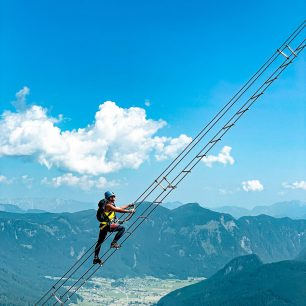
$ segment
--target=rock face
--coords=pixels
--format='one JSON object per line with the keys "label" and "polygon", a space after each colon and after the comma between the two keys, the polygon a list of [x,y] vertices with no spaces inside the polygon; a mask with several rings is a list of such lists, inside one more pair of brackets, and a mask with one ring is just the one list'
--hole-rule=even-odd
{"label": "rock face", "polygon": [[[98,273],[104,276],[117,277],[150,275],[162,278],[172,276],[178,278],[183,278],[191,276],[199,276],[208,277],[217,271],[234,257],[256,253],[265,262],[271,262],[295,258],[306,245],[306,220],[276,219],[268,216],[244,217],[237,220],[227,214],[218,213],[204,208],[196,204],[187,204],[172,211],[160,206],[142,226],[128,239],[124,245]],[[20,274],[38,284],[46,275],[55,276],[60,276],[87,251],[90,246],[94,245],[98,235],[98,223],[95,218],[95,210],[81,211],[83,212],[54,214],[49,213],[19,214],[0,212],[0,267],[3,267],[18,279]],[[110,238],[102,246],[101,254],[109,248]],[[148,204],[146,203],[137,210],[137,214],[141,214]],[[92,256],[85,264],[85,268],[91,265]]]}
{"label": "rock face", "polygon": [[302,306],[306,306],[306,284],[305,280],[306,266],[306,261],[285,261],[269,264],[263,264],[257,256],[253,254],[235,258],[222,269],[210,278],[199,283],[176,290],[165,296],[156,304],[159,306],[220,306],[264,306],[268,305],[277,306],[293,305]]}

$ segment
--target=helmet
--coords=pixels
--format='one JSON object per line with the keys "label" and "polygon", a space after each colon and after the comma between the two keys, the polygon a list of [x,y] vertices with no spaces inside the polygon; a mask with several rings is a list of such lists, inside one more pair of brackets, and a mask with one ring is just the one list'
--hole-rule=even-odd
{"label": "helmet", "polygon": [[104,195],[105,195],[105,199],[109,199],[111,196],[115,196],[116,195],[112,192],[108,191],[106,191]]}

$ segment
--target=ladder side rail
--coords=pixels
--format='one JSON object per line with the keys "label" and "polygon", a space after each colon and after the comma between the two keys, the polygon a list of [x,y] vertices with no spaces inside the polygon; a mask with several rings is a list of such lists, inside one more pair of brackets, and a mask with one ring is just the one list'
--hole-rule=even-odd
{"label": "ladder side rail", "polygon": [[[216,145],[217,141],[213,141],[218,137],[221,139],[229,130],[228,128],[224,129],[224,127],[231,125],[232,126],[243,116],[244,112],[237,111],[235,114],[223,127],[209,142],[211,145],[205,153],[207,153]],[[272,82],[268,83],[265,81],[240,109],[240,110],[244,109],[248,102],[250,102],[246,109],[248,109],[253,105],[260,95],[257,96],[256,99],[253,98],[261,89],[263,93],[270,85],[271,87]],[[191,171],[198,163],[202,159],[194,158],[196,162],[188,171],[185,170],[190,164],[182,171],[179,174],[170,184],[177,186],[179,182],[181,182]],[[284,66],[283,62],[273,73],[268,79],[269,80],[275,75],[278,70],[280,70],[275,79],[286,69],[288,65]],[[145,219],[142,219],[137,225],[135,221],[129,228],[129,231],[135,223],[136,227],[130,232],[132,233],[143,223]],[[160,197],[168,189],[164,187],[161,193],[152,203],[157,201]],[[178,183],[174,184],[176,178],[178,178],[183,172],[183,176]],[[158,205],[155,205],[151,211],[146,215],[147,217],[156,209]],[[170,187],[170,189],[164,198],[174,189]],[[123,240],[122,244],[129,238],[131,234]],[[106,260],[111,257],[116,250],[110,254]],[[150,209],[151,205],[150,204],[144,212]],[[237,116],[233,123],[230,121]],[[69,290],[73,288],[77,282],[72,286],[71,286]],[[289,56],[285,61],[286,63],[289,59]],[[217,135],[222,131],[221,136]],[[288,63],[292,63],[292,59],[291,61]],[[201,154],[203,150],[199,153]],[[100,268],[98,266],[97,270]],[[96,272],[94,270],[93,274]],[[85,279],[84,283],[87,281]],[[138,220],[140,219],[136,219],[136,221]],[[198,156],[199,154],[195,155]]]}
{"label": "ladder side rail", "polygon": [[[196,162],[190,170],[190,171],[180,172],[179,175],[183,173],[183,177],[175,184],[174,183],[175,179],[170,183],[176,186],[184,179],[196,165],[201,160],[195,157],[194,160],[196,160]],[[171,187],[162,200],[160,199],[160,195],[161,195],[168,189],[164,189],[161,193],[153,202],[158,201],[156,200],[161,201],[169,195],[174,189],[172,188]],[[234,123],[238,121],[243,115],[246,112],[240,112],[237,118],[237,113],[235,114],[236,118]],[[289,66],[285,66],[282,65],[276,69],[278,70],[280,69],[279,75],[281,74],[283,70],[284,70]],[[143,223],[145,219],[142,219],[137,225],[131,232],[131,234]],[[210,141],[211,147],[205,152],[208,152],[215,146],[217,142],[214,142]],[[149,212],[146,216],[148,217],[158,206],[159,205],[155,205]],[[93,275],[90,275],[88,279],[84,281],[84,283],[79,286],[75,291],[71,293],[70,298],[89,278]],[[223,131],[221,137],[226,134],[229,130],[230,129],[226,129],[222,128],[221,131]],[[255,99],[254,98],[252,102],[251,99],[250,97],[248,101],[251,101],[250,106],[249,107],[253,105],[258,98]],[[130,236],[130,235],[124,239],[122,243],[123,244]],[[267,88],[271,85],[271,83],[267,84],[266,82],[263,84],[266,84]],[[114,254],[116,250],[107,258],[108,259]],[[152,205],[148,206],[151,207]],[[99,268],[98,266],[97,271]],[[253,94],[252,97],[254,96]]]}
{"label": "ladder side rail", "polygon": [[[299,47],[295,50],[297,53],[301,52],[305,46],[305,45],[302,44],[305,42],[301,43]],[[184,177],[192,170],[186,170],[184,176]],[[241,113],[239,117],[238,117],[236,121],[244,114],[244,113],[245,112]],[[291,53],[296,57],[297,54],[294,52]],[[302,31],[305,26],[303,23],[302,29],[299,31]],[[287,66],[289,65],[287,65],[283,67],[283,71]],[[267,87],[269,87],[270,86],[272,82],[270,83],[269,83]],[[226,129],[224,134],[229,130],[227,129]],[[38,301],[39,303],[44,296]],[[256,101],[254,100],[251,105]],[[201,160],[197,160],[198,163]],[[170,193],[173,189],[170,189]],[[153,208],[155,209],[157,206],[157,205]],[[289,46],[285,46],[284,49],[287,47]],[[154,183],[150,185],[154,185]],[[291,40],[292,41],[295,37]],[[291,37],[293,35],[292,33]],[[81,263],[80,267],[82,265]],[[180,173],[182,173],[181,171]],[[257,98],[256,99],[257,101]],[[214,144],[215,146],[215,143]],[[187,147],[188,149],[188,146]]]}

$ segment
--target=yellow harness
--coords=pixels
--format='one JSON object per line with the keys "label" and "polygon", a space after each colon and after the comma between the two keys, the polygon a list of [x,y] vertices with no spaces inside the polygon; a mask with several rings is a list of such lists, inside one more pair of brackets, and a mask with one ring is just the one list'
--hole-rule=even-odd
{"label": "yellow harness", "polygon": [[116,215],[114,211],[110,211],[108,212],[104,212],[104,215],[107,217],[105,218],[109,220],[107,221],[100,222],[100,229],[102,229],[106,226],[111,224],[110,223],[116,218]]}

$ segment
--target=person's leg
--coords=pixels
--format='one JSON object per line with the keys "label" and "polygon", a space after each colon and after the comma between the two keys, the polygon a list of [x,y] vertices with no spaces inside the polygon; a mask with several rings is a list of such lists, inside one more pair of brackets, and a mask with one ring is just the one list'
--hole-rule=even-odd
{"label": "person's leg", "polygon": [[125,231],[125,228],[123,226],[119,225],[115,226],[112,226],[111,228],[111,232],[117,232],[111,244],[112,247],[119,247],[121,246],[117,244],[118,240],[121,238]]}
{"label": "person's leg", "polygon": [[100,229],[99,236],[95,249],[95,257],[98,257],[100,251],[101,245],[105,239],[108,231],[108,226],[103,227],[105,228]]}

